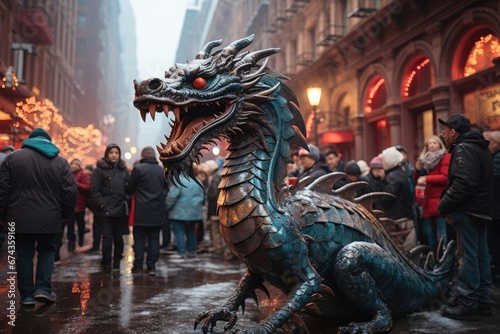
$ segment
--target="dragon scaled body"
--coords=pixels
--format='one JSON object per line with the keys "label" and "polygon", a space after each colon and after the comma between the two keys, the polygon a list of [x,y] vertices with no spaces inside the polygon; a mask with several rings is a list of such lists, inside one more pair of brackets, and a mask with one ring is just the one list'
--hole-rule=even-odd
{"label": "dragon scaled body", "polygon": [[[164,113],[171,121],[171,128],[166,142],[157,147],[168,178],[175,182],[180,174],[193,176],[192,165],[199,160],[201,150],[206,149],[217,138],[225,137],[229,143],[219,186],[218,211],[221,233],[230,250],[247,265],[247,271],[236,290],[224,306],[200,314],[194,322],[206,333],[219,321],[226,321],[225,332],[230,333],[272,333],[294,329],[306,333],[307,329],[298,314],[305,309],[323,316],[353,321],[338,330],[342,333],[373,333],[389,331],[393,317],[413,312],[439,296],[441,287],[448,283],[447,279],[453,260],[450,246],[437,268],[430,272],[422,271],[400,252],[370,207],[381,194],[370,194],[354,199],[353,195],[361,184],[351,184],[333,194],[331,185],[344,174],[330,174],[320,179],[302,183],[292,190],[285,186],[284,179],[291,147],[306,146],[303,136],[304,126],[295,95],[282,81],[286,78],[267,68],[267,57],[280,50],[276,49],[242,52],[255,38],[251,36],[234,42],[222,49],[211,51],[221,44],[220,40],[211,42],[188,63],[178,64],[166,71],[164,79],[154,78],[135,83],[135,104],[144,119],[148,113],[154,118],[157,113]],[[278,288],[288,296],[274,313],[252,328],[236,327],[236,313],[247,297],[257,299],[255,289],[265,290],[264,281]]]}

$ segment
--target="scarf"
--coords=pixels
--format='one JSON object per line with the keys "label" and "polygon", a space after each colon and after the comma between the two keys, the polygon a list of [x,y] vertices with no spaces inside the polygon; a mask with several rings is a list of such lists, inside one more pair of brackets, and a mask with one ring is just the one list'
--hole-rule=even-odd
{"label": "scarf", "polygon": [[422,160],[423,160],[424,168],[427,172],[429,172],[437,166],[443,156],[446,150],[442,149],[441,150],[434,152],[429,152],[425,153],[425,154]]}

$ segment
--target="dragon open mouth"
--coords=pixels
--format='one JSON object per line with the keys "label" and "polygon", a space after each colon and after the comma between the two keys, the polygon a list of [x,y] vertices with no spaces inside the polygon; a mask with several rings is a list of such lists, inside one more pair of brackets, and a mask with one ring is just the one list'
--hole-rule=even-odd
{"label": "dragon open mouth", "polygon": [[170,131],[165,135],[166,143],[160,143],[161,147],[157,146],[161,162],[172,161],[177,161],[184,158],[192,148],[197,139],[205,133],[213,129],[215,125],[225,123],[231,113],[235,100],[224,99],[211,102],[194,102],[182,105],[178,105],[155,99],[142,99],[138,98],[134,104],[140,110],[141,118],[145,121],[147,113],[149,113],[154,122],[156,113],[163,113],[169,120]]}

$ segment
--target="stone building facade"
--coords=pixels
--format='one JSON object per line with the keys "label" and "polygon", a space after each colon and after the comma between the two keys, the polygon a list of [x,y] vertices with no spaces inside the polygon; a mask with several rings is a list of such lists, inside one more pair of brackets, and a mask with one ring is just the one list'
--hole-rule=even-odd
{"label": "stone building facade", "polygon": [[400,144],[406,147],[412,162],[418,156],[429,135],[441,133],[437,118],[446,118],[452,113],[461,112],[467,115],[475,127],[482,128],[500,129],[500,2],[487,0],[423,1],[397,0],[392,1],[360,0],[242,0],[236,1],[220,0],[205,39],[200,44],[223,37],[225,43],[252,34],[256,35],[252,49],[280,47],[281,53],[270,58],[270,66],[290,77],[289,84],[299,97],[302,112],[308,127],[308,140],[314,143],[314,116],[306,94],[307,88],[314,86],[322,88],[321,100],[317,110],[317,134],[320,147],[324,151],[331,147],[339,149],[346,159],[364,159],[368,161],[388,146]]}

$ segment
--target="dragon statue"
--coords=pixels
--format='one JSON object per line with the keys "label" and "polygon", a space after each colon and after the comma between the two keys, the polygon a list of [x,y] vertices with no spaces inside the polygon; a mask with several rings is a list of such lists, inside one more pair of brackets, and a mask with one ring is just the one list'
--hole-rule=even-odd
{"label": "dragon statue", "polygon": [[[433,271],[420,269],[400,251],[381,223],[380,213],[371,209],[371,204],[383,194],[374,193],[353,199],[355,192],[365,183],[353,183],[332,193],[332,185],[346,174],[333,173],[316,180],[306,180],[292,188],[285,186],[286,167],[292,148],[307,147],[304,137],[305,128],[295,95],[284,82],[285,77],[267,67],[268,57],[280,50],[273,48],[251,52],[242,52],[255,38],[251,35],[212,52],[223,40],[209,42],[192,61],[176,65],[165,72],[165,79],[153,78],[134,83],[135,93],[134,106],[139,110],[143,121],[149,113],[154,120],[157,113],[167,115],[171,128],[165,137],[167,142],[157,146],[168,180],[179,183],[179,174],[194,177],[191,166],[199,161],[203,149],[209,149],[215,139],[226,138],[229,143],[219,186],[218,210],[221,234],[233,254],[246,264],[247,269],[234,293],[223,306],[202,313],[195,319],[195,330],[199,324],[205,334],[220,321],[225,321],[224,333],[309,333],[299,313],[305,311],[345,321],[344,326],[339,327],[339,333],[376,333],[389,331],[392,326],[392,318],[413,312],[439,298],[441,290],[448,284],[451,268],[454,262],[453,247],[449,246]],[[245,299],[251,297],[257,302],[256,288],[269,294],[263,282],[278,288],[286,294],[285,300],[268,316],[252,328],[239,328],[236,324],[239,306],[244,311]]]}

